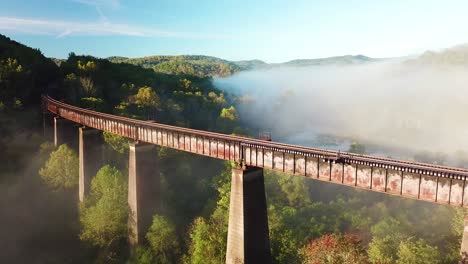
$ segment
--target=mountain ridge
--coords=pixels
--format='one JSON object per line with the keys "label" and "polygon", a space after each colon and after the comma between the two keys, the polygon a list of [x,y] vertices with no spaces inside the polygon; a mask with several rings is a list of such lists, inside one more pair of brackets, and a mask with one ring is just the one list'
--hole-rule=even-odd
{"label": "mountain ridge", "polygon": [[[278,63],[270,63],[257,59],[243,60],[233,61],[212,56],[204,55],[152,55],[140,57],[135,57],[113,56],[104,58],[115,63],[128,63],[151,69],[157,72],[166,73],[176,73],[200,76],[201,77],[226,77],[242,71],[261,69],[267,69],[279,67],[300,67],[334,65],[340,66],[353,65],[360,65],[394,59],[396,58],[374,58],[361,54],[356,55],[346,55],[306,59],[296,59]],[[468,65],[468,44],[462,44],[437,52],[427,51],[413,58],[404,57],[404,62],[412,64],[451,65]]]}
{"label": "mountain ridge", "polygon": [[347,55],[322,58],[308,59],[297,59],[279,63],[268,63],[259,59],[231,61],[212,56],[200,55],[149,55],[151,56],[137,57],[132,58],[120,56],[114,56],[105,58],[114,63],[127,63],[137,65],[146,68],[152,69],[157,72],[167,73],[170,72],[176,72],[184,74],[190,74],[205,77],[225,77],[241,71],[279,67],[298,67],[328,65],[350,65],[363,64],[383,60],[361,55]]}

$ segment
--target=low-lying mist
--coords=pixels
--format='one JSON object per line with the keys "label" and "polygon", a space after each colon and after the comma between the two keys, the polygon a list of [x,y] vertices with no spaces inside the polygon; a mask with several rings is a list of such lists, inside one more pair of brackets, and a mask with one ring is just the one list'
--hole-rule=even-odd
{"label": "low-lying mist", "polygon": [[408,158],[416,152],[426,151],[434,153],[442,152],[450,156],[459,155],[468,148],[468,69],[463,67],[424,65],[405,62],[400,60],[347,66],[280,67],[242,72],[227,78],[214,80],[215,86],[242,97],[237,107],[243,120],[259,129],[272,131],[274,139],[305,145],[318,135],[330,135],[337,138],[354,140],[383,149],[400,149],[398,156]]}

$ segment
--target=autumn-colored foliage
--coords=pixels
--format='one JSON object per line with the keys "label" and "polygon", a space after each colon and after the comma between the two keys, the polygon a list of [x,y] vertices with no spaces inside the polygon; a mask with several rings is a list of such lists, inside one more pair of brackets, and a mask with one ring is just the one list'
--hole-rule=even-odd
{"label": "autumn-colored foliage", "polygon": [[361,246],[359,239],[355,236],[347,234],[343,235],[339,234],[326,234],[312,241],[299,251],[303,258],[303,263],[312,264],[322,264],[367,263],[364,251]]}

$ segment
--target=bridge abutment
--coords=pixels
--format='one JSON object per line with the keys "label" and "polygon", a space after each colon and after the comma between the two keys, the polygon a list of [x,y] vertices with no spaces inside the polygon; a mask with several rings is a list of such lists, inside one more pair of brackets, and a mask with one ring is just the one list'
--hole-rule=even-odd
{"label": "bridge abutment", "polygon": [[226,259],[226,264],[237,263],[272,263],[269,237],[268,222],[263,172],[263,168],[249,167],[245,169],[241,168],[233,168],[232,171],[228,233]]}
{"label": "bridge abutment", "polygon": [[160,180],[159,171],[157,165],[157,157],[156,148],[154,145],[142,143],[130,143],[129,152],[128,198],[129,212],[129,242],[131,246],[143,243],[146,233],[151,225],[153,215],[160,210]]}
{"label": "bridge abutment", "polygon": [[79,201],[83,202],[85,197],[89,194],[91,182],[91,179],[95,176],[99,169],[102,164],[102,142],[102,134],[100,130],[89,128],[84,127],[80,127],[79,130]]}

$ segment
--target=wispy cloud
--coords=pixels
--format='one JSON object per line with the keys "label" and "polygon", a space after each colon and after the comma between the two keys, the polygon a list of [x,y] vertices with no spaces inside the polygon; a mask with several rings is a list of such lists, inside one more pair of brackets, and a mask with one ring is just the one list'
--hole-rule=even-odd
{"label": "wispy cloud", "polygon": [[109,7],[116,8],[121,6],[121,4],[119,0],[71,0],[74,2],[94,6]]}
{"label": "wispy cloud", "polygon": [[204,38],[219,38],[219,36],[208,34],[201,34],[189,32],[179,32],[162,30],[154,28],[137,26],[127,24],[111,23],[107,21],[93,22],[66,21],[60,20],[46,20],[25,18],[5,17],[0,17],[0,30],[38,35],[49,35],[59,37],[63,37],[72,35],[81,36],[110,36],[114,35],[123,36],[148,37],[182,38]]}
{"label": "wispy cloud", "polygon": [[121,5],[120,0],[70,0],[73,2],[90,6],[95,8],[102,22],[108,22],[108,18],[107,17],[102,10],[105,9],[111,8],[113,9],[121,7]]}

